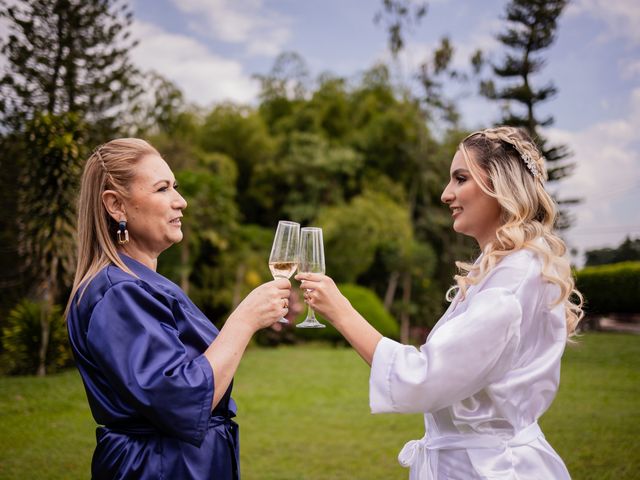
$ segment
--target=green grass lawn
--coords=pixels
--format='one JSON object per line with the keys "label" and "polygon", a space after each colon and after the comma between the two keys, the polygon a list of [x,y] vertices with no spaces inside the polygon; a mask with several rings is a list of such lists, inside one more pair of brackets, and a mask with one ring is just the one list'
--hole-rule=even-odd
{"label": "green grass lawn", "polygon": [[[408,471],[397,465],[396,454],[406,441],[423,435],[422,417],[418,415],[370,415],[368,408],[368,368],[351,349],[316,346],[272,349],[253,348],[247,353],[236,378],[234,393],[240,411],[242,468],[244,480],[329,479],[407,479]],[[620,480],[637,478],[640,471],[640,336],[616,334],[590,334],[583,337],[578,346],[569,346],[564,359],[560,393],[551,409],[541,421],[546,437],[564,459],[574,479]],[[94,426],[79,377],[74,370],[43,379],[28,377],[0,378],[0,479],[89,479],[89,466],[94,443]]]}

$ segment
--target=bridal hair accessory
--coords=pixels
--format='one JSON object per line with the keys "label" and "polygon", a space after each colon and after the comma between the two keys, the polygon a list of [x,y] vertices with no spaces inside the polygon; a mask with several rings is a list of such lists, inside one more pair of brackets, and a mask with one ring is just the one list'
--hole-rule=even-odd
{"label": "bridal hair accessory", "polygon": [[528,153],[524,152],[521,156],[527,167],[534,177],[540,180],[542,180],[542,176],[540,172],[536,163]]}

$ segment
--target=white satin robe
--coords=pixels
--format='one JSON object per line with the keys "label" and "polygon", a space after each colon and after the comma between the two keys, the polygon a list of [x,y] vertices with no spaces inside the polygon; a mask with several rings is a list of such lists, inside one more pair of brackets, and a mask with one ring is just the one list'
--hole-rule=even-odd
{"label": "white satin robe", "polygon": [[424,413],[426,435],[421,439],[407,443],[398,456],[400,463],[410,467],[410,480],[490,479],[503,480],[562,480],[570,478],[564,463],[544,438],[536,422],[552,403],[559,385],[561,356],[567,341],[564,306],[550,306],[558,297],[559,287],[542,280],[540,259],[530,250],[520,250],[507,256],[477,285],[469,288],[464,302],[457,296],[419,349],[384,338],[377,345],[373,358],[370,379],[370,405],[372,413]]}

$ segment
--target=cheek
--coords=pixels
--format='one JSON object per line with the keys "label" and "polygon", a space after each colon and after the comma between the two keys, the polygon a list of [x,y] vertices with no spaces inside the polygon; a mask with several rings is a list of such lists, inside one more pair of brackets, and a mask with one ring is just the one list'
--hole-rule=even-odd
{"label": "cheek", "polygon": [[487,220],[492,222],[499,221],[501,216],[501,208],[498,202],[494,198],[488,197],[483,209]]}
{"label": "cheek", "polygon": [[134,225],[134,228],[142,229],[142,230],[150,228],[148,224],[152,223],[160,216],[159,211],[160,210],[155,202],[151,201],[151,199],[146,198],[131,203],[127,212],[129,221]]}
{"label": "cheek", "polygon": [[144,213],[141,209],[140,205],[135,204],[137,205],[132,205],[128,211],[128,213],[129,221],[133,223],[138,223],[142,220],[143,221],[145,217]]}

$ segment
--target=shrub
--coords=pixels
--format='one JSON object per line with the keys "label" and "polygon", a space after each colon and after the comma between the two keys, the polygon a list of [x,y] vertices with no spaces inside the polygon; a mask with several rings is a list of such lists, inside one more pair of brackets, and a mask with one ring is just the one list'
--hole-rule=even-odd
{"label": "shrub", "polygon": [[[6,319],[6,324],[2,330],[2,339],[3,351],[0,369],[4,374],[35,374],[39,364],[39,352],[41,344],[41,329],[40,320],[45,303],[25,299],[13,308]],[[68,343],[68,338],[65,320],[62,315],[62,308],[58,305],[54,305],[49,315],[50,328],[49,343],[46,355],[46,362],[47,372],[55,371],[68,365],[72,357]]]}
{"label": "shrub", "polygon": [[629,313],[640,313],[640,262],[624,262],[615,264],[586,267],[576,273],[577,287],[585,297],[585,311],[590,314]]}
{"label": "shrub", "polygon": [[[398,338],[399,332],[399,326],[396,320],[388,313],[379,297],[370,289],[354,284],[343,284],[338,286],[341,291],[349,300],[355,309],[375,328],[383,335],[392,338]],[[319,315],[317,315],[318,320],[328,326],[323,329],[300,329],[296,328],[296,335],[307,340],[326,340],[336,343],[345,341],[342,336],[329,322],[325,320]],[[295,323],[303,321],[306,315],[306,309],[299,316]]]}

